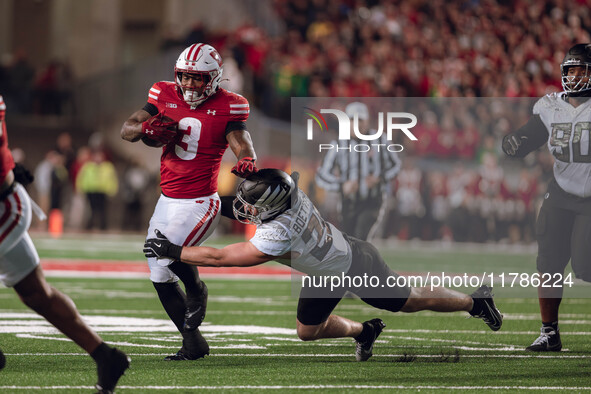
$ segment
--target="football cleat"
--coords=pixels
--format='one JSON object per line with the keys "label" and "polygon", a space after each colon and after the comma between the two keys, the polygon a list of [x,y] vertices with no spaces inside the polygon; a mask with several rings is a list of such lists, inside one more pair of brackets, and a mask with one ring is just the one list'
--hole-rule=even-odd
{"label": "football cleat", "polygon": [[0,348],[0,370],[1,370],[5,367],[6,363],[6,359],[4,354]]}
{"label": "football cleat", "polygon": [[363,342],[356,341],[356,353],[355,351],[356,360],[360,362],[369,360],[373,353],[373,347],[376,340],[386,326],[384,322],[380,319],[376,318],[363,323],[364,326],[368,326],[372,329],[370,340]]}
{"label": "football cleat", "polygon": [[196,360],[204,357],[209,354],[209,349],[207,352],[198,354],[190,354],[183,346],[176,354],[168,356],[163,359],[166,361],[187,361]]}
{"label": "football cleat", "polygon": [[98,381],[96,385],[97,393],[100,394],[112,394],[119,379],[129,367],[131,360],[126,354],[115,348],[110,349],[110,355],[101,363],[97,363],[97,369]]}
{"label": "football cleat", "polygon": [[206,285],[202,282],[203,287],[203,291],[200,297],[196,298],[187,298],[187,307],[185,312],[185,316],[183,328],[184,331],[191,331],[195,330],[200,326],[204,319],[206,311],[208,295],[208,289]]}
{"label": "football cleat", "polygon": [[475,301],[481,304],[481,312],[476,314],[470,314],[474,317],[482,319],[493,331],[497,331],[501,328],[503,320],[503,316],[496,307],[492,295],[491,290],[487,285],[483,285],[470,295]]}
{"label": "football cleat", "polygon": [[529,346],[524,350],[529,351],[539,352],[548,351],[561,351],[562,347],[559,331],[559,329],[554,330],[552,327],[547,327],[543,326],[541,329],[541,333],[539,337]]}

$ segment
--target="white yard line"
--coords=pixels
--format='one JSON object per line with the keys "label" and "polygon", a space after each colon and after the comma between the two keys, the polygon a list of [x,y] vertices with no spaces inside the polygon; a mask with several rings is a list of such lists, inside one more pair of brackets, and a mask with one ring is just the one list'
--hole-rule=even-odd
{"label": "white yard line", "polygon": [[[237,385],[233,386],[229,385],[219,386],[141,386],[119,385],[117,389],[136,390],[221,390],[244,389],[269,390],[299,390],[322,389],[375,389],[382,390],[386,389],[405,390],[410,390],[414,391],[422,389],[443,390],[517,390],[554,391],[584,391],[591,390],[591,386],[555,386],[551,387],[545,386],[457,386],[435,385],[418,385],[414,386],[402,385]],[[92,389],[95,387],[89,386],[11,386],[0,386],[0,390],[50,390],[83,389]]]}

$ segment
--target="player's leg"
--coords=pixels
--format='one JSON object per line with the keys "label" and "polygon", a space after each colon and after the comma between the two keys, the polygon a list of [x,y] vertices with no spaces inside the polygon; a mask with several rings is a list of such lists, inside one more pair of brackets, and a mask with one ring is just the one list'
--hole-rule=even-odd
{"label": "player's leg", "polygon": [[379,319],[374,319],[361,323],[337,315],[331,314],[346,292],[345,288],[332,289],[329,293],[323,288],[303,287],[300,294],[297,313],[297,333],[299,338],[305,341],[310,341],[325,338],[334,338],[351,337],[356,340],[356,361],[365,361],[371,357],[374,343],[386,325]]}
{"label": "player's leg", "polygon": [[[105,344],[102,340],[82,319],[72,300],[66,295],[48,284],[39,265],[35,264],[33,270],[13,286],[23,303],[42,316],[50,323],[87,352],[96,361],[98,378],[97,387],[100,393],[109,393],[114,389],[119,379],[130,365],[130,361],[126,354]],[[29,237],[26,233],[20,242],[1,258],[9,260],[17,259],[25,264],[36,259],[36,252]]]}
{"label": "player's leg", "polygon": [[186,295],[177,282],[179,281],[167,282],[162,283],[153,281],[152,283],[158,295],[160,301],[169,317],[181,333],[183,331],[184,319],[186,308]]}
{"label": "player's leg", "polygon": [[179,261],[175,261],[167,267],[185,284],[186,298],[186,306],[183,323],[183,330],[188,331],[197,329],[201,324],[205,316],[208,294],[208,289],[204,282],[200,279],[197,267],[183,263]]}
{"label": "player's leg", "polygon": [[422,287],[418,288],[412,288],[409,297],[400,310],[400,311],[410,313],[425,310],[429,310],[439,312],[445,312],[464,311],[469,312],[473,309],[474,303],[473,298],[466,294],[453,290],[442,287]]}
{"label": "player's leg", "polygon": [[[149,258],[148,262],[151,272],[150,276],[162,304],[167,313],[183,336],[183,346],[178,353],[165,359],[170,360],[191,360],[200,358],[209,353],[209,346],[197,328],[201,323],[204,317],[207,303],[207,288],[201,280],[195,267],[168,259],[161,259]],[[219,198],[215,195],[196,200],[190,199],[173,199],[163,196],[159,199],[149,226],[148,237],[153,236],[155,228],[159,230],[173,242],[184,245],[196,245],[204,241],[213,231],[219,219]],[[178,283],[179,278],[183,283],[186,293],[182,291]]]}
{"label": "player's leg", "polygon": [[[467,311],[473,316],[482,318],[493,331],[499,330],[502,324],[502,316],[495,305],[488,287],[483,286],[470,296],[453,290],[440,287],[428,287],[414,288],[397,286],[387,287],[371,287],[350,289],[370,305],[393,312],[415,312],[423,310],[430,310],[442,312]],[[376,248],[367,242],[351,239],[351,244],[353,252],[353,260],[350,275],[360,276],[377,277],[380,284],[395,283],[391,280],[400,276],[390,269],[386,264]]]}
{"label": "player's leg", "polygon": [[[559,208],[545,200],[540,210],[536,224],[536,237],[538,245],[537,268],[540,273],[562,274],[571,256],[571,245],[573,230],[575,222],[575,215],[569,210]],[[532,351],[559,351],[562,347],[558,325],[559,309],[562,298],[562,288],[554,287],[544,287],[540,285],[538,289],[538,297],[542,324],[540,336],[525,350]],[[550,191],[550,199],[560,191]],[[583,242],[588,243],[588,239]]]}
{"label": "player's leg", "polygon": [[341,298],[336,297],[330,298],[310,298],[301,293],[298,304],[297,315],[297,333],[299,338],[304,341],[311,341],[324,338],[354,337],[360,334],[363,328],[361,323],[338,316],[330,314],[339,302]]}

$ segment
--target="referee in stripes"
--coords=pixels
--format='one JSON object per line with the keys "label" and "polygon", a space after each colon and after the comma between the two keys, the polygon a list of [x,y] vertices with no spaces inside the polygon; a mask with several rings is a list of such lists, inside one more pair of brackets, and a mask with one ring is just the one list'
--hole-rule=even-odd
{"label": "referee in stripes", "polygon": [[[395,152],[390,152],[385,148],[389,143],[384,134],[376,143],[383,144],[379,150],[373,148],[367,152],[356,152],[348,147],[357,143],[361,143],[352,132],[351,140],[332,141],[331,145],[340,147],[339,149],[330,150],[324,158],[316,174],[315,179],[318,186],[328,191],[339,191],[341,195],[340,213],[341,219],[340,229],[352,236],[362,240],[367,240],[375,231],[376,224],[381,221],[386,209],[384,201],[384,195],[387,191],[387,185],[401,169],[401,161]],[[345,111],[350,120],[358,113],[359,125],[359,131],[368,130],[369,122],[368,106],[360,102],[354,102],[347,105]],[[374,134],[376,130],[370,130],[367,134]]]}

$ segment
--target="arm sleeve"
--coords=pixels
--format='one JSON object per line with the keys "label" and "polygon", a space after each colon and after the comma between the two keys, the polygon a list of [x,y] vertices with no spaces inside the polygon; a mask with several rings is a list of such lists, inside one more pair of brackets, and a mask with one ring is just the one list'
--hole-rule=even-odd
{"label": "arm sleeve", "polygon": [[[340,177],[334,175],[334,171],[338,164],[337,161],[337,151],[331,149],[326,155],[317,171],[315,176],[315,180],[318,186],[326,190],[331,191],[337,191],[340,189],[341,181]],[[337,146],[336,142],[333,142],[333,146]]]}
{"label": "arm sleeve", "polygon": [[285,229],[272,226],[261,225],[257,227],[254,237],[249,241],[261,252],[270,256],[280,256],[290,251],[292,242],[289,233]]}
{"label": "arm sleeve", "polygon": [[145,106],[142,109],[149,113],[152,116],[154,116],[159,113],[158,108],[153,104],[149,102],[147,102]]}
{"label": "arm sleeve", "polygon": [[536,114],[531,117],[527,123],[516,131],[507,135],[503,138],[503,142],[511,136],[515,136],[519,138],[523,137],[527,137],[527,139],[522,139],[522,143],[513,157],[524,157],[531,152],[536,150],[542,146],[547,142],[549,137],[546,128],[539,115]]}
{"label": "arm sleeve", "polygon": [[237,130],[246,130],[246,122],[244,121],[229,121],[226,126],[225,133],[225,135],[227,135],[231,132]]}

